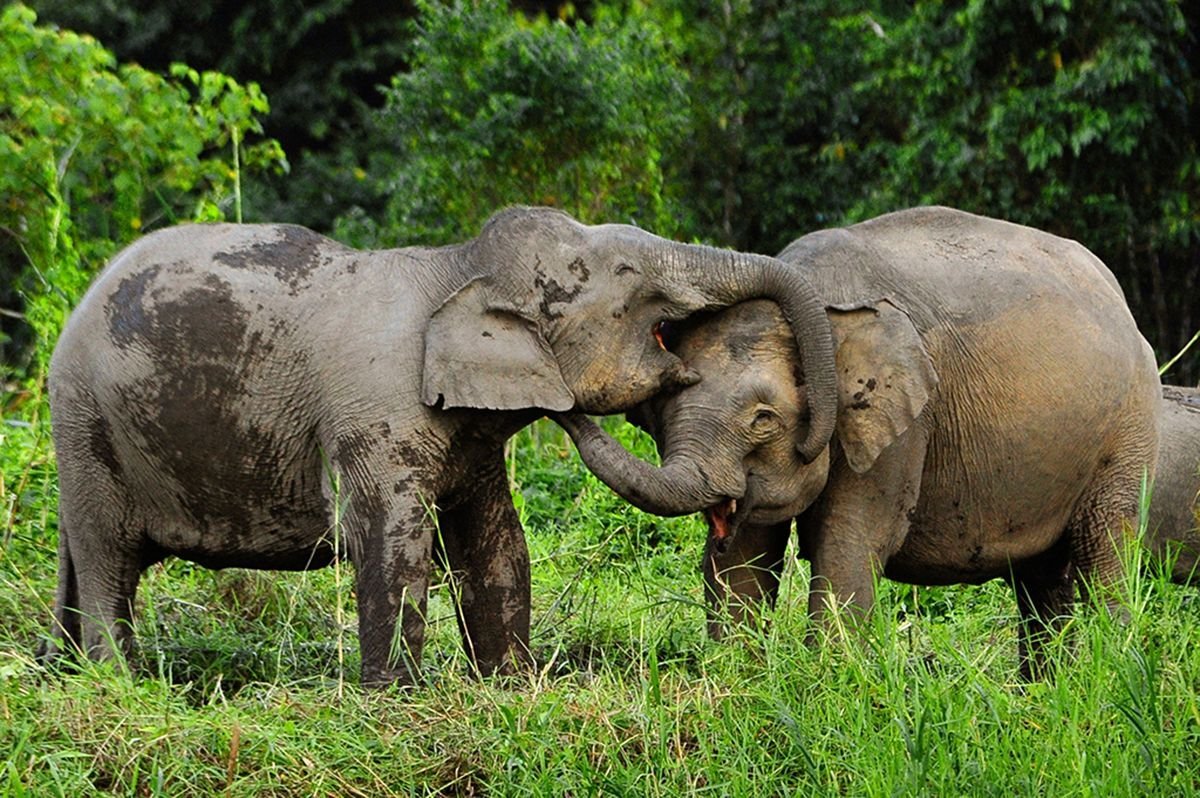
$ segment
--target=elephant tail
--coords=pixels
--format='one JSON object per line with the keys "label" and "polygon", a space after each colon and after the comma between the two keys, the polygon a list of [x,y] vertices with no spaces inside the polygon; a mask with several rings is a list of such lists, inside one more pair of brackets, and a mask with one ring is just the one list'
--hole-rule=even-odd
{"label": "elephant tail", "polygon": [[78,649],[81,634],[77,575],[70,549],[68,528],[60,515],[60,523],[58,543],[58,582],[55,598],[52,626],[48,635],[39,646],[36,658],[44,664],[50,664],[67,653]]}

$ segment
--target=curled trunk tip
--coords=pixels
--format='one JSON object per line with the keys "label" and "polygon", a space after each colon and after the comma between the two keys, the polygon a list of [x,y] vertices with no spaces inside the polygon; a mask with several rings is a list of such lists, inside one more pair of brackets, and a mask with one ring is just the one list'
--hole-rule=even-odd
{"label": "curled trunk tip", "polygon": [[584,462],[597,477],[624,499],[643,511],[663,516],[679,516],[697,512],[718,503],[726,497],[715,493],[701,471],[694,464],[681,460],[669,461],[659,468],[632,455],[588,417],[577,413],[556,413],[551,416],[571,437]]}

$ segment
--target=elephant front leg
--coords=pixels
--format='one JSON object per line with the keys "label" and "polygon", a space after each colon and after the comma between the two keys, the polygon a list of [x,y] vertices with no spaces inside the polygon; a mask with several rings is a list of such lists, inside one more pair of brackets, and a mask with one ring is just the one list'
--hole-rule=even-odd
{"label": "elephant front leg", "polygon": [[720,641],[730,625],[737,626],[759,616],[762,610],[773,607],[777,598],[787,542],[791,526],[790,522],[773,525],[744,525],[731,540],[726,551],[718,551],[715,539],[709,538],[702,563],[706,596],[709,637]]}
{"label": "elephant front leg", "polygon": [[441,542],[457,595],[459,625],[465,649],[475,669],[482,675],[513,673],[532,662],[529,646],[530,622],[530,562],[523,529],[511,498],[501,452],[497,453],[471,475],[471,485],[457,503],[440,515]]}
{"label": "elephant front leg", "polygon": [[875,595],[875,573],[881,567],[875,553],[860,540],[840,538],[832,544],[817,546],[813,556],[808,605],[809,615],[814,624],[809,633],[810,642],[815,641],[817,630],[836,631],[846,625],[855,626],[869,615],[874,605]]}
{"label": "elephant front leg", "polygon": [[418,679],[426,626],[428,591],[434,533],[433,508],[425,506],[414,498],[413,502],[400,502],[388,512],[365,513],[365,517],[350,511],[351,554],[356,571],[362,685],[370,687],[392,684],[413,685]]}
{"label": "elephant front leg", "polygon": [[843,456],[834,468],[825,492],[814,507],[797,521],[798,533],[813,563],[808,612],[819,626],[834,630],[845,620],[855,625],[870,613],[874,605],[876,575],[882,573],[890,557],[899,550],[907,538],[919,496],[927,442],[926,431],[915,425],[883,451],[869,470],[863,473],[854,472]]}

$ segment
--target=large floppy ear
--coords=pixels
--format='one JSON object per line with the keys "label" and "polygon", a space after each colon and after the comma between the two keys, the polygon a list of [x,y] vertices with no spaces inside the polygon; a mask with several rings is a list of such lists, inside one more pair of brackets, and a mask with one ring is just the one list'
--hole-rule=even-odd
{"label": "large floppy ear", "polygon": [[858,474],[867,471],[881,453],[909,428],[929,401],[938,381],[937,374],[917,331],[906,314],[888,301],[881,300],[867,305],[833,307],[828,310],[836,348],[835,361],[838,378],[838,417],[836,431],[850,467]]}
{"label": "large floppy ear", "polygon": [[507,410],[538,408],[554,411],[565,411],[574,407],[575,397],[565,383],[551,348],[542,335],[536,322],[510,303],[498,300],[486,277],[477,277],[449,297],[433,314],[426,330],[422,386],[422,399],[426,404],[469,408]]}

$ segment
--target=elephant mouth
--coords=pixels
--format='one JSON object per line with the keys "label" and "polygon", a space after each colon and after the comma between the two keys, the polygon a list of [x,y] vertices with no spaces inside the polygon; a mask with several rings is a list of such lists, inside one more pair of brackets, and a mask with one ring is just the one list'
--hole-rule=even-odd
{"label": "elephant mouth", "polygon": [[738,503],[735,498],[727,498],[717,504],[707,508],[704,512],[708,525],[710,538],[720,552],[724,553],[732,540],[737,527],[736,518]]}

